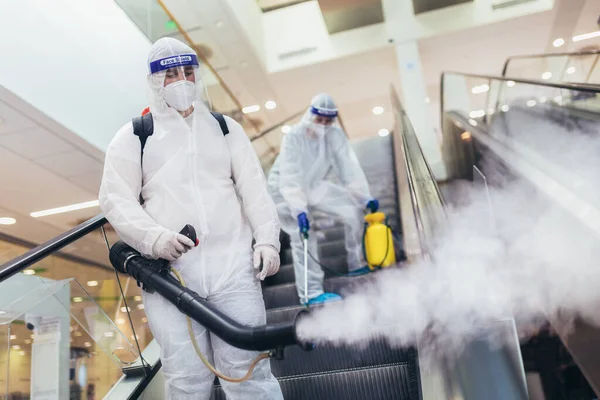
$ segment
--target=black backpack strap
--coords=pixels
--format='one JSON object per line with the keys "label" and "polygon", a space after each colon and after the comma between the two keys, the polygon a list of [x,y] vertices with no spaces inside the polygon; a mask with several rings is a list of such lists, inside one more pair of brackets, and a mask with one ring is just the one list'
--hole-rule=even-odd
{"label": "black backpack strap", "polygon": [[217,112],[215,112],[211,111],[212,116],[218,121],[219,125],[224,136],[230,133],[225,119],[223,115]]}
{"label": "black backpack strap", "polygon": [[133,133],[139,138],[141,145],[141,154],[143,160],[143,151],[148,137],[153,134],[153,120],[152,113],[148,113],[142,116],[137,117],[132,120],[133,126]]}
{"label": "black backpack strap", "polygon": [[[133,132],[139,139],[141,146],[140,165],[142,168],[144,148],[146,144],[147,138],[153,134],[153,118],[151,113],[148,113],[142,116],[137,117],[132,120],[133,128]],[[139,197],[140,204],[144,204],[144,200],[140,192]]]}

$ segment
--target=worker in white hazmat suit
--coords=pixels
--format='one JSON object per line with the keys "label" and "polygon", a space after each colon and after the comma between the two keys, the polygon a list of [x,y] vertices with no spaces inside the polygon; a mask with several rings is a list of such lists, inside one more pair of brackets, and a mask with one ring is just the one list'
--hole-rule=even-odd
{"label": "worker in white hazmat suit", "polygon": [[[172,38],[162,38],[152,46],[148,60],[150,71],[148,78],[154,129],[143,150],[130,122],[118,131],[107,151],[100,193],[100,205],[106,217],[124,242],[151,258],[163,258],[173,262],[171,266],[180,272],[188,287],[206,299],[216,308],[244,325],[258,325],[266,323],[266,314],[259,281],[279,270],[279,222],[274,204],[267,191],[264,173],[249,140],[241,126],[230,117],[225,119],[229,132],[226,136],[205,103],[205,92],[195,52],[188,46]],[[173,400],[186,399],[209,399],[215,378],[195,353],[188,333],[186,317],[160,295],[144,293],[143,299],[150,328],[161,348],[162,371],[166,380],[166,398]],[[234,348],[194,322],[193,331],[202,351],[221,373],[234,377],[243,376],[258,353]],[[269,360],[261,360],[249,381],[239,383],[221,382],[228,399],[282,399],[281,388],[271,373]],[[199,241],[199,246],[178,233],[187,224],[195,226]],[[137,200],[140,193],[143,205]],[[256,270],[262,262],[262,271]]]}
{"label": "worker in white hazmat suit", "polygon": [[[342,219],[345,224],[345,245],[348,256],[348,268],[350,272],[367,271],[362,249],[363,220],[365,207],[369,207],[373,211],[377,210],[379,202],[371,197],[367,180],[345,134],[337,123],[337,108],[331,97],[326,94],[319,94],[313,98],[311,105],[301,120],[283,139],[280,152],[269,174],[268,186],[278,211],[283,230],[290,235],[297,291],[301,302],[309,305],[338,300],[340,296],[334,293],[325,293],[323,289],[324,273],[318,263],[316,235],[309,235],[308,250],[314,258],[308,257],[307,285],[305,281],[305,271],[302,234],[310,229],[309,219],[316,210]],[[325,179],[331,168],[337,173],[342,185],[335,184]]]}

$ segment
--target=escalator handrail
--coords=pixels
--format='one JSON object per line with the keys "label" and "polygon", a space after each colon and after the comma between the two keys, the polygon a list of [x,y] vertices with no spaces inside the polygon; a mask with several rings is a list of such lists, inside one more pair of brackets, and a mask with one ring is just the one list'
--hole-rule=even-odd
{"label": "escalator handrail", "polygon": [[[445,110],[444,97],[444,82],[446,75],[454,75],[472,78],[483,79],[490,81],[495,80],[507,82],[510,81],[517,83],[561,89],[576,91],[582,91],[596,93],[600,93],[600,86],[596,85],[561,82],[550,82],[516,78],[504,76],[475,74],[450,71],[445,71],[441,73],[440,84],[440,114],[442,121]],[[491,92],[487,94],[489,96]]]}
{"label": "escalator handrail", "polygon": [[0,272],[0,282],[2,282],[32,265],[51,255],[55,252],[71,244],[107,223],[102,213],[82,223],[70,230],[54,238],[39,245],[34,248],[2,265]]}
{"label": "escalator handrail", "polygon": [[587,51],[569,52],[547,53],[543,53],[524,55],[511,56],[507,58],[503,66],[502,72],[502,76],[505,76],[509,65],[512,60],[519,59],[531,59],[540,58],[563,57],[573,57],[591,55],[600,55],[600,50],[589,50]]}
{"label": "escalator handrail", "polygon": [[[506,82],[511,81],[518,83],[539,86],[550,87],[560,89],[564,89],[576,91],[583,91],[596,93],[600,93],[600,86],[596,85],[576,83],[558,82],[551,82],[526,79],[494,75],[486,75],[466,73],[450,71],[444,71],[442,74],[442,84],[445,75],[456,75],[473,78],[504,81]],[[443,90],[443,84],[441,89]],[[443,104],[443,97],[442,102]]]}
{"label": "escalator handrail", "polygon": [[251,143],[252,142],[265,136],[270,133],[274,130],[286,124],[287,122],[300,116],[306,111],[302,110],[286,118],[280,122],[264,130],[258,134],[250,138]]}

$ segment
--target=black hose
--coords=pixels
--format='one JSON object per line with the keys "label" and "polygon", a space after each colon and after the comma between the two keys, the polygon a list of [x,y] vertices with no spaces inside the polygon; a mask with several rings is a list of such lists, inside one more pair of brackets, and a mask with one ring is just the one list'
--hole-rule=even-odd
{"label": "black hose", "polygon": [[297,344],[306,350],[312,349],[312,344],[302,342],[296,335],[297,322],[306,311],[300,311],[294,320],[288,322],[251,327],[241,324],[214,308],[208,301],[192,290],[184,287],[173,276],[168,273],[164,260],[150,260],[143,257],[135,250],[121,241],[112,246],[109,257],[113,267],[122,273],[128,274],[137,280],[148,293],[156,292],[173,304],[183,313],[191,318],[232,346],[242,349],[260,351],[275,349]]}

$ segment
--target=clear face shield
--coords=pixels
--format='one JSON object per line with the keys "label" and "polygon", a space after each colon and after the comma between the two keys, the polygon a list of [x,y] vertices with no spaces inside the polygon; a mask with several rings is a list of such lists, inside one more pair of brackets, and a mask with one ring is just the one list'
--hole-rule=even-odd
{"label": "clear face shield", "polygon": [[328,110],[311,106],[303,118],[303,122],[307,127],[308,134],[318,138],[322,137],[335,126],[339,127],[337,116],[337,110]]}
{"label": "clear face shield", "polygon": [[196,54],[182,54],[156,60],[150,63],[150,74],[148,78],[150,88],[152,92],[154,106],[160,109],[172,108],[179,112],[184,112],[190,110],[193,106],[197,109],[209,109],[210,105],[206,91],[201,76],[198,60]]}

